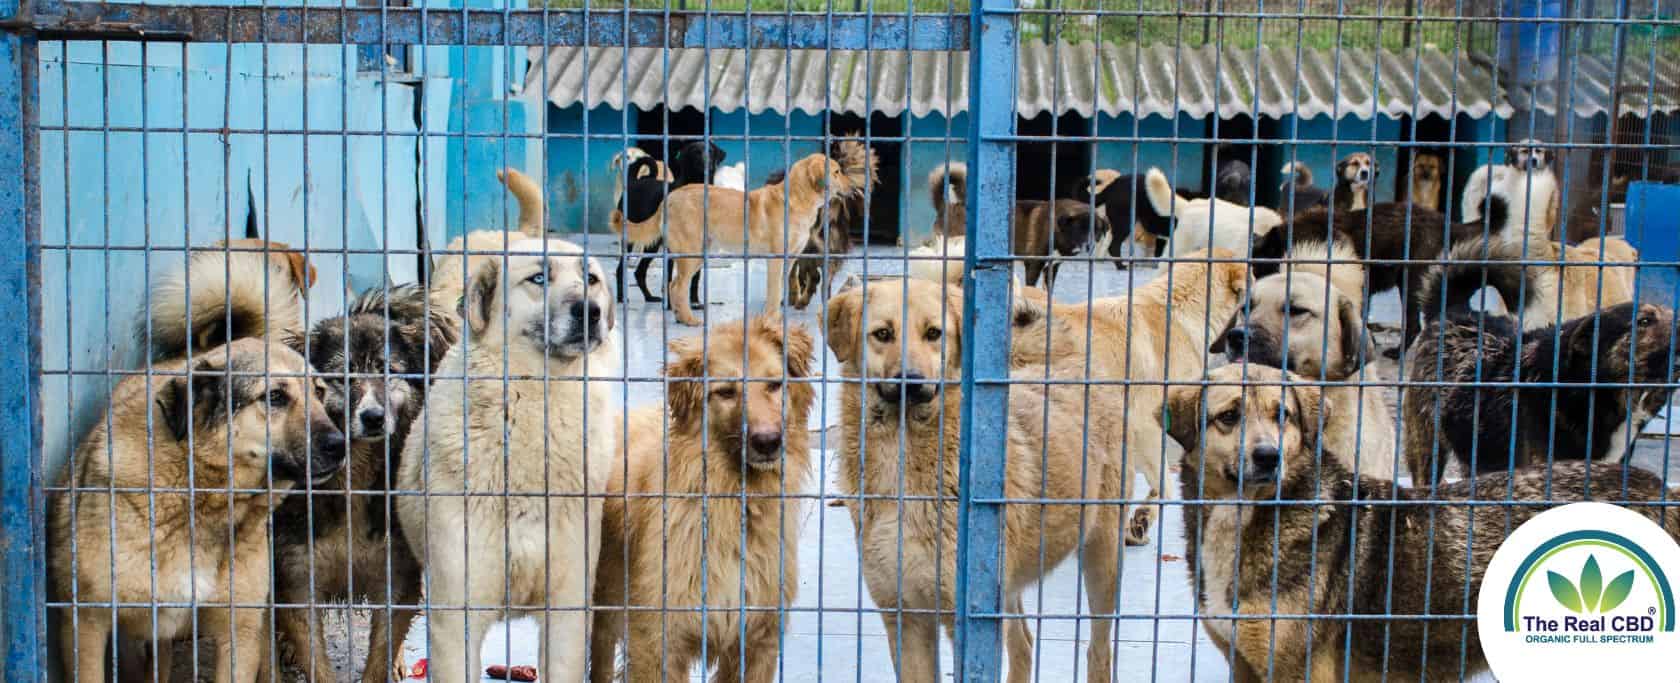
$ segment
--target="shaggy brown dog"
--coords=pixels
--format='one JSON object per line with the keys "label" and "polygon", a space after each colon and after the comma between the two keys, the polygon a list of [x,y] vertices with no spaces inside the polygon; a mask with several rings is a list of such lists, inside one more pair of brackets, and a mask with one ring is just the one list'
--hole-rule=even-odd
{"label": "shaggy brown dog", "polygon": [[[865,582],[882,615],[900,681],[939,681],[939,627],[953,628],[960,433],[961,290],[922,280],[880,279],[838,293],[829,300],[827,343],[842,362],[843,441],[837,460],[837,478],[854,521]],[[1067,369],[1040,365],[1021,369],[1011,390],[1004,489],[1008,498],[1124,500],[1130,488],[1117,469],[1128,432],[1121,421],[1098,416],[1088,406],[1124,405],[1119,387],[1061,383],[1029,384],[1035,377],[1073,378]],[[1078,551],[1092,614],[1106,615],[1114,612],[1121,505],[1051,504],[1005,505],[1001,571],[1005,611],[1020,613],[1023,591]],[[1011,682],[1025,682],[1031,677],[1031,636],[1022,620],[1007,620],[1005,626]],[[1108,619],[1094,620],[1087,659],[1091,680],[1109,680],[1112,662]]]}
{"label": "shaggy brown dog", "polygon": [[[847,175],[867,188],[865,193],[839,198],[828,205],[825,220],[820,218],[800,257],[789,270],[788,296],[789,304],[798,310],[804,310],[819,291],[826,297],[834,277],[845,265],[843,257],[852,248],[851,235],[854,228],[862,231],[872,198],[871,193],[879,183],[879,159],[875,152],[858,139],[843,138],[834,142],[830,149],[830,157],[841,163]],[[765,184],[781,183],[786,174],[776,171]]]}
{"label": "shaggy brown dog", "polygon": [[1013,217],[1012,251],[1022,262],[1028,286],[1037,286],[1042,273],[1047,288],[1052,288],[1063,257],[1075,257],[1082,253],[1095,253],[1097,246],[1111,236],[1108,219],[1087,203],[1069,199],[1061,199],[1054,202],[1023,200],[1015,202]]}
{"label": "shaggy brown dog", "polygon": [[833,200],[863,192],[863,182],[846,174],[844,165],[822,154],[811,154],[791,166],[783,183],[763,186],[746,193],[716,186],[688,185],[671,192],[657,211],[645,222],[624,224],[621,231],[631,243],[651,242],[663,225],[667,225],[666,247],[676,260],[674,279],[669,280],[667,297],[679,322],[686,325],[701,325],[690,305],[691,277],[702,268],[702,248],[713,254],[732,251],[771,255],[767,262],[766,312],[779,312],[784,301],[785,261],[803,251],[822,209]]}
{"label": "shaggy brown dog", "polygon": [[[670,386],[666,403],[632,411],[622,440],[624,465],[615,467],[607,489],[600,561],[593,602],[592,681],[613,681],[616,646],[625,641],[627,681],[685,679],[705,646],[707,669],[717,666],[719,680],[773,681],[783,615],[775,609],[793,604],[798,587],[799,502],[784,497],[805,492],[812,469],[807,426],[815,390],[809,380],[814,341],[802,325],[785,325],[779,315],[713,325],[704,343],[699,335],[673,342],[665,373]],[[628,604],[636,611],[613,609]]]}
{"label": "shaggy brown dog", "polygon": [[[1212,501],[1185,508],[1185,539],[1189,573],[1208,635],[1228,658],[1236,682],[1365,680],[1379,670],[1398,680],[1455,680],[1487,670],[1474,622],[1474,605],[1485,570],[1503,535],[1549,507],[1586,500],[1653,502],[1673,499],[1657,476],[1641,470],[1606,464],[1567,463],[1493,474],[1436,488],[1404,488],[1382,478],[1360,476],[1346,469],[1347,455],[1318,457],[1319,396],[1315,387],[1296,384],[1281,370],[1260,366],[1243,367],[1229,364],[1208,373],[1209,385],[1170,388],[1163,423],[1186,451],[1180,478],[1184,499]],[[1680,535],[1680,513],[1656,505],[1632,507]],[[1517,501],[1516,505],[1459,505],[1440,501]],[[1388,615],[1340,621],[1334,615]]]}

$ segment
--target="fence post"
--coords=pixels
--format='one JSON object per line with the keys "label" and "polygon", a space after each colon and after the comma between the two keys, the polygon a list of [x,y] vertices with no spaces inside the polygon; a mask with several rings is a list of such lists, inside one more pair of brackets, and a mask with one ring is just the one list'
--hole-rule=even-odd
{"label": "fence post", "polygon": [[30,31],[11,28],[21,25],[19,0],[0,0],[0,19],[10,25],[0,32],[0,168],[9,169],[0,179],[0,337],[8,341],[0,350],[0,383],[11,397],[0,403],[0,642],[4,648],[0,682],[45,681],[44,504],[41,474],[39,392],[40,375],[39,310],[40,279],[37,105],[35,71],[38,67],[36,38]]}
{"label": "fence post", "polygon": [[969,101],[970,124],[968,134],[970,179],[963,321],[963,407],[958,547],[956,587],[956,680],[963,683],[994,682],[1001,676],[1001,621],[989,616],[1001,612],[999,558],[1002,511],[999,504],[974,502],[1002,498],[1007,428],[1011,271],[1009,226],[1014,194],[1014,143],[1009,139],[1015,121],[1016,47],[1013,0],[979,0],[973,3]]}

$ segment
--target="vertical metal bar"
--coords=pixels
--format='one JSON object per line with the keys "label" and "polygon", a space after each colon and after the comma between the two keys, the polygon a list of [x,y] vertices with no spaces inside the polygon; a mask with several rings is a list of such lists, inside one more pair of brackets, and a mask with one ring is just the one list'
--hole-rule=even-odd
{"label": "vertical metal bar", "polygon": [[[956,680],[966,682],[997,681],[1001,675],[1000,620],[972,617],[973,613],[997,614],[1001,607],[999,558],[1002,511],[998,504],[974,505],[973,498],[1002,498],[1007,433],[1009,306],[1012,266],[1008,234],[1014,187],[1014,144],[1007,140],[1015,121],[1016,40],[1013,16],[997,12],[1013,9],[1014,0],[980,0],[972,5],[972,23],[978,36],[970,55],[969,206],[965,260],[964,339],[986,342],[962,344],[962,410],[956,586]],[[980,460],[974,457],[976,452],[990,455]]]}
{"label": "vertical metal bar", "polygon": [[[40,286],[38,174],[37,40],[31,35],[6,32],[0,40],[0,166],[15,171],[5,174],[0,197],[0,332],[6,339],[26,342],[7,344],[0,356],[0,379],[11,392],[0,420],[0,532],[0,641],[5,647],[0,682],[45,681],[44,503],[41,467],[41,419],[39,409],[40,350],[39,301]],[[19,0],[0,0],[0,18],[16,16]]]}

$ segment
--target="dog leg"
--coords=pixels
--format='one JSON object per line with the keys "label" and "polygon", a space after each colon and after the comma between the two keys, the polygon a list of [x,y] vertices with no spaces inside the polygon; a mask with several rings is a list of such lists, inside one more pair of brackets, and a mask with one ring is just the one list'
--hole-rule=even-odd
{"label": "dog leg", "polygon": [[594,615],[591,633],[590,674],[590,683],[610,683],[615,679],[616,657],[620,636],[624,634],[625,623],[622,612],[597,606]]}
{"label": "dog leg", "polygon": [[768,277],[766,292],[765,313],[780,313],[784,300],[784,288],[786,281],[786,260],[782,256],[768,260],[766,266]]}
{"label": "dog leg", "polygon": [[[102,616],[94,616],[91,609],[77,615],[74,619],[68,610],[62,618],[61,635],[59,646],[64,675],[78,681],[104,681],[106,669],[106,654],[111,637],[109,622]],[[166,647],[169,643],[159,643],[158,648]]]}
{"label": "dog leg", "polygon": [[[1003,629],[1006,642],[1008,678],[1009,683],[1032,683],[1033,637],[1024,618],[1011,618],[1003,621]],[[1021,615],[1025,612],[1021,596],[1018,592],[1005,598],[1005,611],[1013,615]]]}
{"label": "dog leg", "polygon": [[[732,642],[721,654],[718,659],[717,673],[712,679],[712,683],[773,683],[775,679],[777,658],[774,645],[775,641],[773,636],[763,643],[764,647],[757,649],[743,660],[742,648],[739,642]],[[745,672],[742,676],[743,664]]]}
{"label": "dog leg", "polygon": [[[308,680],[329,680],[334,677],[335,668],[327,652],[327,642],[323,632],[324,610],[314,610],[307,608],[283,608],[276,611],[278,626],[289,647],[293,661],[303,670]],[[309,596],[288,596],[283,602],[298,604],[313,602]]]}
{"label": "dog leg", "polygon": [[[375,606],[369,642],[369,650],[361,681],[365,683],[383,683],[403,680],[403,663],[402,643],[414,619],[415,611],[411,609],[391,609],[389,613],[384,609]],[[416,602],[415,596],[393,594],[393,601],[397,604],[409,605]]]}
{"label": "dog leg", "polygon": [[680,258],[675,261],[675,276],[668,286],[667,295],[673,302],[675,316],[680,323],[691,326],[700,326],[700,321],[693,313],[689,298],[691,290],[691,278],[699,272],[702,264],[698,258]]}
{"label": "dog leg", "polygon": [[[1124,506],[1105,506],[1097,510],[1098,520],[1094,531],[1088,534],[1080,551],[1084,583],[1086,587],[1088,612],[1094,617],[1114,614],[1117,609],[1119,543],[1114,531],[1114,524],[1124,516]],[[1113,656],[1111,640],[1112,620],[1098,618],[1091,621],[1091,632],[1087,655],[1088,681],[1111,681]]]}
{"label": "dog leg", "polygon": [[[264,609],[205,609],[201,618],[202,633],[216,638],[216,655],[215,682],[220,683],[251,683],[257,680],[257,674],[268,649],[262,645],[265,632],[263,621]],[[240,600],[243,596],[235,596],[233,600]]]}
{"label": "dog leg", "polygon": [[627,683],[674,683],[687,680],[695,655],[683,637],[672,632],[667,622],[676,620],[676,615],[662,615],[655,613],[643,612],[629,617],[629,638],[625,650],[626,667],[623,680]]}
{"label": "dog leg", "polygon": [[882,613],[887,639],[898,681],[941,681],[938,653],[939,623],[936,617],[926,614],[901,614],[888,611]]}
{"label": "dog leg", "polygon": [[1040,275],[1044,268],[1044,262],[1033,259],[1028,259],[1024,262],[1025,280],[1026,285],[1036,287],[1039,281]]}
{"label": "dog leg", "polygon": [[615,280],[617,284],[616,295],[616,302],[625,304],[627,295],[625,274],[626,270],[626,262],[629,258],[629,252],[623,251],[620,255],[615,273]]}
{"label": "dog leg", "polygon": [[656,242],[647,246],[640,252],[643,254],[639,257],[635,272],[635,282],[643,295],[645,301],[652,303],[663,302],[662,298],[654,295],[650,290],[647,284],[647,277],[660,244]]}

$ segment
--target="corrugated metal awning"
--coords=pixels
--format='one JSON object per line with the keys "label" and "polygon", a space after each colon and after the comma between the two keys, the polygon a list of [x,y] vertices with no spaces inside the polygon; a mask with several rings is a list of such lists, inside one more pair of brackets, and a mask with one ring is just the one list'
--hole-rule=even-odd
{"label": "corrugated metal awning", "polygon": [[[1355,117],[1426,115],[1508,116],[1531,99],[1521,88],[1508,98],[1503,82],[1497,88],[1487,61],[1428,47],[1397,51],[1299,49],[1270,47],[1254,49],[1152,45],[1079,44],[1027,42],[1019,50],[1017,111],[1028,118],[1050,110],[1057,113],[1219,116],[1226,119],[1244,114]],[[890,116],[962,113],[968,106],[968,52],[848,51],[678,48],[558,47],[532,49],[527,88],[541,88],[557,106],[657,107],[784,113],[833,111],[864,115],[876,111]],[[1675,81],[1680,64],[1659,59],[1654,97],[1650,95],[1649,63],[1625,67],[1623,111],[1638,114],[1680,110]],[[1582,56],[1576,69],[1572,108],[1586,116],[1610,109],[1610,68],[1601,60]],[[1554,98],[1543,89],[1532,100],[1549,113]]]}

